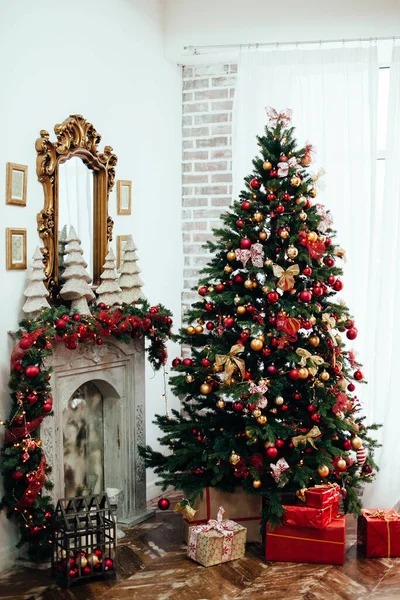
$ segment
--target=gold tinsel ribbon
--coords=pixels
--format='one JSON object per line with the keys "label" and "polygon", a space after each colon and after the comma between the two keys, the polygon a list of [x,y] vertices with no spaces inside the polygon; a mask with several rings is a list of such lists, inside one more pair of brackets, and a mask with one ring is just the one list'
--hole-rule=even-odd
{"label": "gold tinsel ribbon", "polygon": [[274,276],[280,278],[278,282],[277,281],[277,286],[284,291],[289,291],[293,289],[295,284],[294,277],[300,274],[300,270],[299,265],[293,265],[285,270],[280,266],[274,263],[273,270]]}
{"label": "gold tinsel ribbon", "polygon": [[184,519],[191,521],[193,520],[197,511],[194,510],[188,503],[184,504],[181,502],[175,505],[174,509],[174,513],[181,513]]}
{"label": "gold tinsel ribbon", "polygon": [[308,433],[293,437],[292,440],[293,445],[296,447],[299,445],[307,445],[307,441],[314,449],[317,449],[315,445],[313,440],[321,435],[321,431],[319,430],[318,426],[314,426]]}
{"label": "gold tinsel ribbon", "polygon": [[324,359],[320,356],[316,355],[312,355],[310,352],[303,348],[299,348],[295,351],[301,358],[299,363],[301,367],[305,367],[307,363],[307,360],[311,361],[315,366],[311,367],[308,367],[309,372],[314,376],[315,376],[318,370],[318,366],[322,365],[324,363]]}
{"label": "gold tinsel ribbon", "polygon": [[238,358],[238,354],[242,353],[245,349],[243,345],[238,344],[231,347],[229,354],[225,355],[216,355],[215,360],[215,367],[224,367],[224,371],[226,376],[226,383],[231,386],[233,373],[238,369],[243,379],[245,372],[245,360]]}
{"label": "gold tinsel ribbon", "polygon": [[306,497],[305,493],[307,490],[307,488],[301,488],[301,489],[296,491],[296,497],[301,501],[304,503],[306,502]]}

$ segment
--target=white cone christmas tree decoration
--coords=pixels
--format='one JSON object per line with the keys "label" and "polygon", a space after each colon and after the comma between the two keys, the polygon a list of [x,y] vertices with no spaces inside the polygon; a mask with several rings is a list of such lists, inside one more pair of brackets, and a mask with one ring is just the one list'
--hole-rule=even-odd
{"label": "white cone christmas tree decoration", "polygon": [[110,247],[106,257],[106,261],[103,266],[103,271],[99,278],[102,280],[96,291],[97,297],[97,304],[103,303],[109,306],[122,303],[121,296],[121,289],[119,286],[117,281],[118,277],[116,270],[115,256],[113,251]]}
{"label": "white cone christmas tree decoration", "polygon": [[139,275],[140,271],[137,264],[138,257],[135,251],[137,249],[133,241],[132,236],[129,236],[126,243],[121,265],[119,271],[121,275],[118,283],[122,291],[121,296],[122,303],[131,304],[146,298],[141,289],[144,284]]}
{"label": "white cone christmas tree decoration", "polygon": [[29,276],[29,282],[24,294],[27,298],[23,306],[23,311],[31,317],[34,318],[39,315],[42,309],[51,308],[47,300],[49,293],[43,282],[46,278],[44,271],[43,258],[43,254],[38,246],[34,252],[31,272]]}
{"label": "white cone christmas tree decoration", "polygon": [[87,264],[83,258],[83,251],[80,245],[80,239],[71,225],[66,241],[62,278],[65,282],[60,291],[61,297],[66,300],[72,300],[71,308],[81,315],[89,315],[90,311],[87,302],[89,300],[93,300],[95,296],[90,286],[92,279],[86,270]]}

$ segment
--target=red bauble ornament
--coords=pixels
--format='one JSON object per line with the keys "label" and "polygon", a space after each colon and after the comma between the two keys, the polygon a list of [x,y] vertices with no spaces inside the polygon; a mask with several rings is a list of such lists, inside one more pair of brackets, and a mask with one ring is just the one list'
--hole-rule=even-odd
{"label": "red bauble ornament", "polygon": [[276,195],[273,193],[269,193],[267,196],[268,201],[272,202],[276,200]]}
{"label": "red bauble ornament", "polygon": [[44,404],[43,405],[43,410],[46,414],[47,413],[51,412],[52,408],[52,404],[46,403]]}
{"label": "red bauble ornament", "polygon": [[354,389],[356,389],[354,384],[353,383],[349,383],[349,385],[347,387],[348,391],[352,392],[356,390]]}
{"label": "red bauble ornament", "polygon": [[242,228],[244,225],[244,221],[242,220],[238,220],[236,221],[236,225],[238,228]]}
{"label": "red bauble ornament", "polygon": [[67,324],[65,320],[61,318],[62,319],[57,319],[55,323],[55,327],[57,330],[61,330],[66,328]]}
{"label": "red bauble ornament", "polygon": [[260,189],[261,185],[260,179],[254,178],[250,181],[250,185],[251,189],[256,190]]}
{"label": "red bauble ornament", "polygon": [[37,402],[38,398],[38,396],[37,395],[32,393],[27,396],[27,400],[30,405],[32,405]]}
{"label": "red bauble ornament", "polygon": [[106,558],[104,561],[104,570],[107,571],[112,570],[114,567],[114,563],[112,559],[110,558]]}
{"label": "red bauble ornament", "polygon": [[274,316],[270,316],[268,320],[271,325],[274,326],[276,325],[276,317]]}
{"label": "red bauble ornament", "polygon": [[321,297],[323,295],[323,291],[322,287],[318,286],[316,286],[313,288],[313,292],[314,296],[319,297]]}
{"label": "red bauble ornament", "polygon": [[309,321],[303,321],[302,323],[302,327],[307,330],[311,329],[313,326],[311,322]]}
{"label": "red bauble ornament", "polygon": [[243,403],[239,401],[235,401],[232,405],[233,410],[236,412],[241,412],[243,410],[244,406],[244,404]]}
{"label": "red bauble ornament", "polygon": [[288,201],[291,199],[291,195],[289,193],[285,192],[283,195],[283,200]]}
{"label": "red bauble ornament", "polygon": [[270,172],[270,176],[271,178],[279,176],[278,175],[278,173],[276,169],[272,169]]}
{"label": "red bauble ornament", "polygon": [[317,413],[315,413],[311,415],[311,420],[317,423],[319,423],[321,419],[321,415]]}
{"label": "red bauble ornament", "polygon": [[241,203],[241,209],[247,211],[251,210],[252,205],[251,202],[246,200]]}
{"label": "red bauble ornament", "polygon": [[241,274],[237,274],[236,276],[235,274],[234,281],[235,283],[240,284],[244,282],[244,278]]}
{"label": "red bauble ornament", "polygon": [[74,321],[79,322],[81,321],[81,315],[79,314],[74,314],[73,317],[72,317]]}
{"label": "red bauble ornament", "polygon": [[30,534],[34,536],[38,535],[38,532],[39,534],[41,528],[39,526],[35,525],[34,525],[30,527]]}
{"label": "red bauble ornament", "polygon": [[278,439],[275,441],[275,445],[277,449],[281,448],[285,445],[285,441],[281,439]]}
{"label": "red bauble ornament", "polygon": [[271,349],[267,347],[265,348],[263,348],[262,352],[265,357],[268,357],[271,353]]}
{"label": "red bauble ornament", "polygon": [[19,347],[24,350],[26,350],[31,347],[32,343],[32,342],[27,335],[28,334],[23,334],[23,335],[20,341],[19,342]]}
{"label": "red bauble ornament", "polygon": [[95,548],[93,552],[94,555],[100,560],[102,560],[103,553],[101,549],[99,548]]}
{"label": "red bauble ornament", "polygon": [[174,367],[174,368],[180,365],[182,361],[181,360],[180,358],[175,358],[172,362],[172,367]]}
{"label": "red bauble ornament", "polygon": [[37,377],[40,371],[38,367],[35,365],[29,365],[25,370],[25,375],[29,378],[33,379],[33,378]]}
{"label": "red bauble ornament", "polygon": [[282,162],[286,162],[288,161],[288,157],[287,157],[284,155],[283,155],[279,157],[279,161]]}
{"label": "red bauble ornament", "polygon": [[302,396],[301,393],[298,392],[294,392],[292,396],[294,400],[299,401],[297,400],[301,400]]}
{"label": "red bauble ornament", "polygon": [[278,455],[278,449],[274,446],[272,446],[266,449],[266,455],[271,459],[275,459]]}
{"label": "red bauble ornament", "polygon": [[354,328],[354,321],[350,319],[345,322],[345,327],[346,329],[350,329]]}
{"label": "red bauble ornament", "polygon": [[220,283],[215,286],[215,288],[216,292],[221,293],[224,291],[225,287],[223,283]]}
{"label": "red bauble ornament", "polygon": [[307,407],[308,412],[311,413],[315,413],[317,409],[317,407],[312,404],[309,404]]}
{"label": "red bauble ornament", "polygon": [[356,370],[353,375],[355,380],[360,381],[363,379],[363,372],[362,374],[361,370]]}
{"label": "red bauble ornament", "polygon": [[278,214],[282,214],[285,210],[284,205],[280,204],[275,208],[275,212]]}
{"label": "red bauble ornament", "polygon": [[298,369],[291,369],[289,372],[289,378],[294,381],[299,379],[300,377],[300,373]]}
{"label": "red bauble ornament", "polygon": [[252,243],[251,239],[247,238],[242,238],[240,242],[240,247],[243,249],[248,249],[251,247]]}
{"label": "red bauble ornament", "polygon": [[206,368],[210,367],[211,363],[211,361],[207,358],[202,358],[202,366]]}
{"label": "red bauble ornament", "polygon": [[100,338],[99,337],[96,341],[96,344],[100,346],[101,345],[103,344],[103,340]]}
{"label": "red bauble ornament", "polygon": [[300,295],[298,297],[301,302],[309,303],[312,299],[312,293],[308,290],[303,290],[298,294]]}
{"label": "red bauble ornament", "polygon": [[341,280],[337,279],[333,286],[333,289],[338,292],[342,290],[343,288],[343,284]]}
{"label": "red bauble ornament", "polygon": [[350,328],[352,329],[348,329],[346,333],[346,336],[349,340],[353,340],[357,338],[357,336],[358,332],[356,328]]}
{"label": "red bauble ornament", "polygon": [[51,349],[52,347],[52,343],[48,341],[47,343],[46,341],[45,348],[46,349]]}
{"label": "red bauble ornament", "polygon": [[235,322],[234,318],[230,317],[226,317],[228,318],[224,319],[224,326],[229,329],[234,327],[235,323]]}
{"label": "red bauble ornament", "polygon": [[170,506],[170,502],[167,498],[163,497],[158,501],[158,508],[163,511],[167,510]]}
{"label": "red bauble ornament", "polygon": [[324,264],[329,267],[332,268],[335,264],[335,262],[333,258],[328,256],[323,259]]}
{"label": "red bauble ornament", "polygon": [[351,440],[347,439],[346,438],[343,442],[342,446],[345,451],[348,451],[352,449]]}
{"label": "red bauble ornament", "polygon": [[70,322],[70,318],[69,315],[65,314],[61,316],[61,319],[65,321],[66,323]]}
{"label": "red bauble ornament", "polygon": [[86,566],[82,569],[82,573],[85,575],[91,575],[91,567],[87,565],[88,566]]}
{"label": "red bauble ornament", "polygon": [[198,289],[198,291],[199,295],[203,296],[207,295],[208,291],[208,288],[205,286],[203,286]]}
{"label": "red bauble ornament", "polygon": [[26,475],[22,472],[17,470],[12,473],[12,477],[16,480],[20,480],[24,478],[25,476]]}
{"label": "red bauble ornament", "polygon": [[327,283],[331,286],[335,285],[336,279],[333,275],[329,275],[327,279]]}
{"label": "red bauble ornament", "polygon": [[371,466],[369,465],[364,465],[362,469],[362,472],[366,474],[371,474],[373,470]]}
{"label": "red bauble ornament", "polygon": [[205,306],[205,310],[209,312],[211,312],[213,309],[213,305],[210,303],[206,303]]}
{"label": "red bauble ornament", "polygon": [[325,246],[328,247],[330,246],[332,242],[330,238],[326,238],[325,241]]}
{"label": "red bauble ornament", "polygon": [[212,331],[214,328],[214,324],[211,322],[207,322],[206,325],[206,329],[210,331]]}
{"label": "red bauble ornament", "polygon": [[270,375],[276,375],[278,371],[277,367],[274,365],[268,365],[267,369],[267,373]]}
{"label": "red bauble ornament", "polygon": [[182,362],[183,366],[193,366],[193,360],[189,358],[184,358]]}
{"label": "red bauble ornament", "polygon": [[305,267],[302,271],[305,276],[310,277],[312,274],[312,269],[309,267]]}
{"label": "red bauble ornament", "polygon": [[102,310],[104,310],[106,308],[106,304],[103,302],[102,302],[98,304],[98,307]]}
{"label": "red bauble ornament", "polygon": [[44,514],[44,518],[47,520],[51,519],[52,517],[52,513],[50,511],[46,511]]}
{"label": "red bauble ornament", "polygon": [[78,574],[78,571],[75,569],[69,569],[69,577],[72,579],[76,578]]}
{"label": "red bauble ornament", "polygon": [[270,303],[275,303],[279,300],[279,296],[277,292],[276,291],[272,291],[267,294],[267,298]]}
{"label": "red bauble ornament", "polygon": [[253,305],[250,305],[246,307],[247,312],[251,313],[250,314],[254,313],[256,309]]}

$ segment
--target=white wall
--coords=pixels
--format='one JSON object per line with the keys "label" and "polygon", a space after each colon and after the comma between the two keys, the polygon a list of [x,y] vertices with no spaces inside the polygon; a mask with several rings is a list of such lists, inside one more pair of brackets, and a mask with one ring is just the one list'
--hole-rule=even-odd
{"label": "white wall", "polygon": [[[289,0],[279,3],[263,0],[166,0],[166,52],[169,57],[183,64],[205,62],[204,57],[192,57],[183,51],[183,46],[218,44],[242,44],[268,42],[302,41],[367,37],[393,36],[400,34],[400,3],[396,0],[351,0],[304,0],[300,3],[296,0]],[[224,56],[207,57],[205,61],[217,60],[232,61],[235,57],[224,52]]]}
{"label": "white wall", "polygon": [[[27,208],[5,206],[5,200],[0,200],[0,248],[5,248],[5,227],[26,227],[28,231],[28,258],[40,241],[36,231],[36,215],[43,205],[43,192],[35,173],[35,141],[41,129],[48,129],[54,140],[53,127],[71,114],[78,113],[91,121],[102,136],[102,144],[111,145],[118,157],[117,179],[131,179],[133,183],[133,216],[116,216],[115,190],[111,196],[109,212],[115,219],[114,235],[132,233],[138,249],[146,295],[152,303],[161,302],[172,310],[179,325],[182,276],[180,210],[180,171],[181,69],[163,58],[162,3],[157,0],[71,0],[65,2],[21,0],[14,2],[0,0],[0,125],[1,139],[0,190],[5,190],[6,161],[29,165]],[[2,294],[0,317],[0,419],[8,416],[9,403],[7,390],[10,352],[6,331],[16,328],[21,315],[22,298],[27,272],[5,271],[5,255],[1,252],[0,275]],[[150,423],[154,413],[163,411],[161,374],[152,379],[152,370],[148,369],[146,380],[147,390],[147,440],[153,444],[158,434]],[[0,571],[11,563],[14,557],[15,530],[0,513]],[[0,431],[0,444],[4,435]]]}

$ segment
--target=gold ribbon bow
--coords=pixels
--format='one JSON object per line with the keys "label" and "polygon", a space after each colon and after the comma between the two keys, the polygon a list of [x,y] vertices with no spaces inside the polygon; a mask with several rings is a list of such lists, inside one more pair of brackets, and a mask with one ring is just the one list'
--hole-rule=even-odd
{"label": "gold ribbon bow", "polygon": [[305,503],[306,501],[306,497],[305,493],[307,490],[307,488],[301,488],[301,489],[296,491],[296,496],[301,502]]}
{"label": "gold ribbon bow", "polygon": [[184,518],[189,521],[192,521],[197,511],[194,510],[188,503],[184,504],[181,502],[175,505],[174,509],[174,513],[181,513],[183,517]]}
{"label": "gold ribbon bow", "polygon": [[393,509],[392,509],[387,510],[365,511],[367,515],[368,516],[372,518],[378,518],[387,520],[388,519],[393,519],[397,520],[400,516],[398,512]]}
{"label": "gold ribbon bow", "polygon": [[319,182],[320,178],[324,176],[326,173],[326,171],[322,168],[320,168],[317,173],[313,174],[311,177],[315,186],[317,185],[321,186],[321,182]]}
{"label": "gold ribbon bow", "polygon": [[318,426],[314,426],[308,433],[293,437],[292,440],[293,445],[296,447],[301,444],[302,445],[307,445],[307,441],[313,448],[317,450],[317,448],[314,443],[313,439],[318,437],[321,435],[321,431],[319,430]]}
{"label": "gold ribbon bow", "polygon": [[315,376],[318,370],[318,366],[322,365],[324,363],[324,359],[320,356],[316,355],[312,355],[310,352],[303,348],[299,348],[295,351],[301,358],[299,364],[302,368],[306,366],[308,360],[313,363],[314,366],[308,368],[311,375]]}
{"label": "gold ribbon bow", "polygon": [[236,356],[241,353],[245,350],[244,346],[240,344],[235,344],[237,345],[232,346],[228,355],[216,355],[215,360],[215,366],[218,367],[224,366],[226,377],[226,383],[231,386],[233,373],[238,369],[243,379],[245,372],[245,361]]}
{"label": "gold ribbon bow", "polygon": [[274,276],[280,278],[277,284],[278,287],[284,291],[289,291],[293,289],[295,284],[294,277],[300,274],[300,270],[299,265],[291,265],[288,269],[284,269],[280,265],[274,264],[273,269]]}
{"label": "gold ribbon bow", "polygon": [[332,339],[334,346],[337,346],[337,343],[336,338],[332,330],[336,328],[336,321],[334,317],[327,313],[322,314],[322,320],[325,324],[327,328],[328,332]]}

